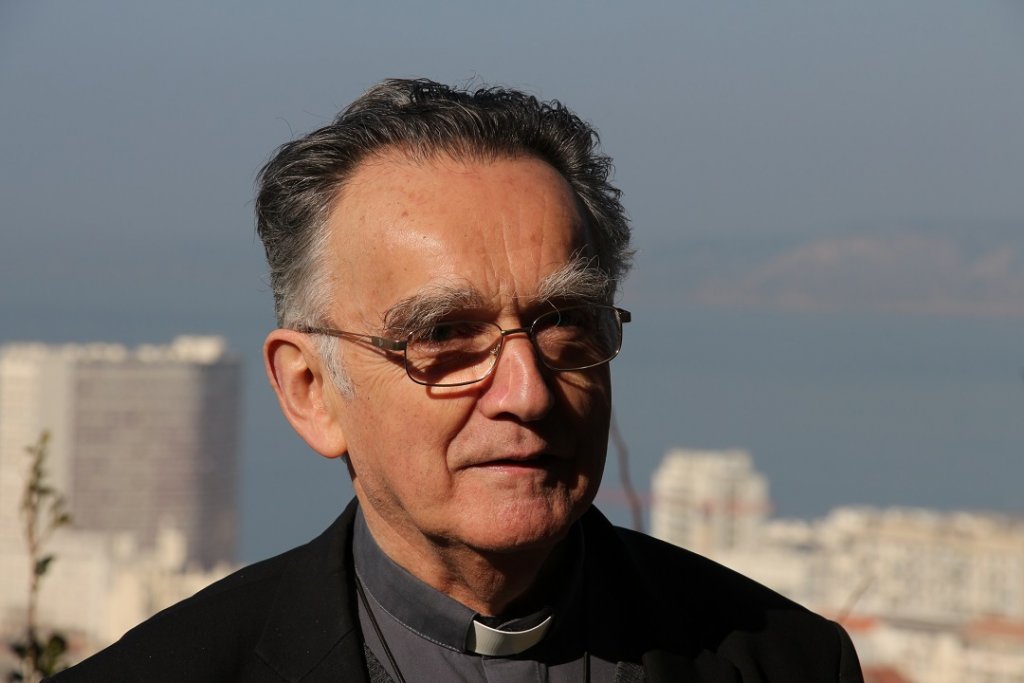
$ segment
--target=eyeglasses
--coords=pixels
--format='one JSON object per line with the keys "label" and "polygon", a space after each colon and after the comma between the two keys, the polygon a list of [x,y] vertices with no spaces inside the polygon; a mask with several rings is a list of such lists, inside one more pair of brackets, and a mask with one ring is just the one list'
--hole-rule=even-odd
{"label": "eyeglasses", "polygon": [[507,336],[514,334],[526,334],[530,339],[542,364],[553,371],[577,371],[605,365],[618,355],[622,340],[622,324],[631,321],[631,312],[616,307],[599,305],[587,305],[549,311],[537,317],[529,327],[504,329],[495,323],[483,321],[444,321],[412,330],[404,339],[392,339],[319,327],[298,327],[297,331],[310,334],[322,334],[355,341],[362,341],[389,352],[404,352],[406,374],[416,383],[427,386],[450,387],[465,385],[481,381],[493,372]]}

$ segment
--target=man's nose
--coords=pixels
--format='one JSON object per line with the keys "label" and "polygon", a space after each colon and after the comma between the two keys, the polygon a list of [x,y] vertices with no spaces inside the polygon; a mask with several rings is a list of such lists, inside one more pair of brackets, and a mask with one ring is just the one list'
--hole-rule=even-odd
{"label": "man's nose", "polygon": [[506,332],[495,369],[480,401],[480,408],[490,417],[497,417],[503,414],[509,414],[524,422],[540,420],[549,413],[554,404],[555,398],[533,343],[525,330],[511,330]]}

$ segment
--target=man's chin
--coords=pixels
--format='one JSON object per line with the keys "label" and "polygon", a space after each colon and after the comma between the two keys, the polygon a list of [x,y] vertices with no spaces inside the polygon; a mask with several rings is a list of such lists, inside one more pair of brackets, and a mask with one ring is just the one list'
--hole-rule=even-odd
{"label": "man's chin", "polygon": [[493,524],[482,524],[464,539],[481,552],[508,555],[549,551],[565,538],[572,526],[591,505],[592,497],[585,502],[580,502],[561,510],[539,510],[537,506],[530,510],[523,510],[520,506],[516,506],[493,519]]}

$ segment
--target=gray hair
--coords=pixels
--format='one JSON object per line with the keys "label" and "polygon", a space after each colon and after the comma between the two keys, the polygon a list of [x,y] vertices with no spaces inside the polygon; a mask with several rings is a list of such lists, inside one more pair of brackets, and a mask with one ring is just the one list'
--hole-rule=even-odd
{"label": "gray hair", "polygon": [[597,131],[557,101],[543,102],[518,90],[502,88],[457,89],[425,79],[388,79],[374,86],[340,113],[331,124],[281,146],[259,173],[255,211],[258,232],[265,249],[279,327],[321,326],[331,301],[330,273],[326,267],[327,220],[339,192],[364,159],[396,148],[419,160],[443,154],[462,159],[489,159],[529,155],[547,162],[566,179],[577,199],[590,232],[596,267],[614,284],[627,273],[632,256],[628,220],[619,199],[621,192],[610,184],[612,160],[600,152]]}

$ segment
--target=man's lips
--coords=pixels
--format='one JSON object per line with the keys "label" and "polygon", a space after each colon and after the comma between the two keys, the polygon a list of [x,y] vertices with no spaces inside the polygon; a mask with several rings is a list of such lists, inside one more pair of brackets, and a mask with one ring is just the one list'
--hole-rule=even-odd
{"label": "man's lips", "polygon": [[560,435],[553,437],[533,432],[520,432],[496,435],[460,446],[458,450],[461,456],[454,464],[457,469],[505,466],[527,468],[550,467],[559,462],[573,460],[575,451],[573,441]]}
{"label": "man's lips", "polygon": [[535,452],[503,454],[483,459],[470,465],[472,467],[544,467],[563,459],[557,455],[546,451]]}

